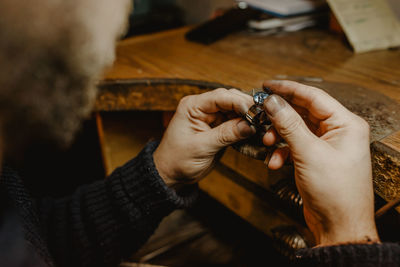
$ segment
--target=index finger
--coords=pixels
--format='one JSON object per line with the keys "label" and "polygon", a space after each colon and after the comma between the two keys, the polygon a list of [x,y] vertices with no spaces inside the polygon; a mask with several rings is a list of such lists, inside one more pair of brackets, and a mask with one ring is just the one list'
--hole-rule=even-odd
{"label": "index finger", "polygon": [[196,105],[199,110],[205,113],[214,113],[220,111],[235,111],[237,114],[244,115],[248,110],[253,103],[252,97],[236,89],[226,89],[220,88],[215,90],[198,95],[196,101]]}
{"label": "index finger", "polygon": [[332,116],[334,113],[342,111],[348,111],[345,107],[335,99],[328,94],[322,90],[315,87],[305,85],[294,81],[279,80],[277,81],[268,81],[264,82],[263,86],[269,88],[272,92],[281,96],[290,102],[298,106],[302,107],[306,109],[316,118],[320,120],[325,120]]}

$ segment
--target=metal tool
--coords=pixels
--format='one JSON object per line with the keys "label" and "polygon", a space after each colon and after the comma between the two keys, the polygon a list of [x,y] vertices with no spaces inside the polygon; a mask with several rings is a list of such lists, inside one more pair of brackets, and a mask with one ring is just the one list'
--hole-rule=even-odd
{"label": "metal tool", "polygon": [[271,186],[271,190],[280,205],[292,216],[299,218],[304,219],[303,210],[303,201],[297,189],[294,177],[289,177],[281,179],[276,183]]}
{"label": "metal tool", "polygon": [[286,257],[293,262],[296,258],[296,251],[309,247],[308,243],[304,236],[299,232],[295,226],[291,225],[283,225],[275,227],[271,231],[273,236],[272,241],[273,241],[273,245],[277,250],[281,254]]}

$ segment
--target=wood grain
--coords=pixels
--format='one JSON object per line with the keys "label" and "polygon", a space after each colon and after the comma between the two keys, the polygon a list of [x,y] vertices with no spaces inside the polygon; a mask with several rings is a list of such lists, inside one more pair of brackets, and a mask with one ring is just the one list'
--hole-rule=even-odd
{"label": "wood grain", "polygon": [[[117,59],[113,67],[105,74],[100,86],[100,93],[96,106],[97,110],[174,110],[182,95],[198,93],[218,87],[235,87],[245,91],[260,87],[265,79],[290,79],[308,81],[328,81],[337,83],[352,84],[356,87],[367,88],[384,95],[400,104],[400,50],[387,50],[355,55],[339,36],[320,30],[315,29],[266,37],[246,32],[231,35],[209,46],[189,42],[185,40],[184,35],[189,27],[175,30],[137,37],[123,41],[117,46]],[[262,201],[253,193],[235,183],[216,171],[211,174],[201,185],[204,190],[251,223],[264,231],[277,223],[276,218],[277,211]],[[400,130],[384,138],[380,135],[372,145],[375,192],[388,201],[400,196]],[[253,183],[265,188],[269,187],[280,174],[268,172],[260,162],[255,162],[229,149],[222,159],[222,165],[227,166]],[[104,157],[117,157],[112,153],[123,153],[131,147],[118,145],[116,150],[106,152]],[[135,81],[137,85],[130,88],[112,85]],[[122,162],[123,156],[116,160],[110,160],[109,170]],[[132,156],[141,146],[139,141],[132,150],[124,155]],[[103,145],[107,146],[113,139],[119,136],[111,133]],[[166,101],[155,102],[161,98]]]}
{"label": "wood grain", "polygon": [[[400,103],[400,50],[387,50],[355,55],[339,36],[322,30],[312,29],[303,31],[272,36],[261,36],[244,32],[233,34],[209,46],[202,45],[185,40],[184,35],[190,28],[183,28],[175,30],[137,37],[123,41],[117,46],[117,59],[114,65],[104,76],[104,81],[137,79],[142,82],[141,91],[148,91],[147,95],[159,89],[149,82],[149,86],[143,87],[143,81],[154,79],[158,80],[163,79],[204,82],[238,88],[247,91],[260,86],[264,80],[274,78],[284,78],[306,80],[322,80],[348,84],[370,89],[383,94]],[[129,107],[130,103],[137,102],[134,95],[112,100],[101,94],[97,106],[106,109],[121,109],[120,100],[125,101]],[[175,106],[181,95],[201,92],[190,84],[190,88],[171,90],[175,86],[168,83],[163,90],[170,90],[171,96],[178,92],[176,97],[169,97],[170,103],[158,109],[163,110]],[[393,142],[391,147],[400,152],[400,144]],[[145,108],[147,104],[140,104],[138,109]],[[112,92],[112,88],[106,92]]]}
{"label": "wood grain", "polygon": [[[398,131],[382,139],[381,142],[386,145],[390,147],[395,150],[399,150],[398,149],[400,146],[400,131]],[[400,111],[400,110],[398,111],[399,113]]]}
{"label": "wood grain", "polygon": [[180,79],[131,79],[129,80],[111,80],[100,82],[98,86],[100,94],[96,102],[95,110],[100,111],[149,110],[166,111],[174,111],[176,108],[181,98],[187,95],[198,94],[214,89],[223,87],[224,88],[230,86],[210,82]]}
{"label": "wood grain", "polygon": [[[376,190],[375,191],[384,199],[388,201],[392,201],[396,199],[400,198],[400,131],[398,131],[382,139],[375,147],[380,147],[379,152],[376,156],[373,152],[374,176],[374,182]],[[386,181],[386,186],[382,186],[383,182],[381,181]],[[400,213],[400,206],[395,209]],[[380,167],[385,166],[382,168]]]}
{"label": "wood grain", "polygon": [[293,169],[290,165],[285,167],[280,170],[276,171],[269,170],[266,166],[263,161],[257,160],[244,155],[235,150],[230,146],[225,152],[223,156],[220,161],[223,164],[254,183],[264,188],[268,189],[274,184],[281,179],[285,177],[291,177],[293,174]]}
{"label": "wood grain", "polygon": [[98,126],[98,133],[101,146],[102,154],[106,175],[110,175],[112,171],[121,166],[134,157],[140,152],[148,141],[161,138],[163,132],[162,119],[162,114],[158,112],[137,112],[121,113],[116,112],[108,113],[100,113],[97,118]]}
{"label": "wood grain", "polygon": [[186,79],[197,80],[229,85],[246,91],[260,87],[264,80],[273,78],[296,77],[317,77],[329,81],[348,83],[354,84],[380,92],[400,102],[400,70],[399,66],[400,58],[400,50],[387,50],[355,55],[343,42],[341,38],[337,36],[322,30],[309,30],[273,36],[261,36],[244,32],[231,35],[216,43],[206,46],[185,40],[184,35],[189,28],[175,30],[129,39],[121,42],[117,48],[117,59],[114,65],[104,76],[105,80],[155,78]]}
{"label": "wood grain", "polygon": [[271,202],[266,200],[243,187],[232,180],[232,176],[226,174],[224,168],[220,168],[217,166],[206,178],[199,183],[200,187],[211,196],[219,201],[235,213],[250,223],[258,229],[270,236],[272,236],[271,230],[276,227],[283,225],[293,225],[304,235],[309,237],[309,242],[312,243],[309,232],[305,226],[300,224],[284,214],[274,207]]}

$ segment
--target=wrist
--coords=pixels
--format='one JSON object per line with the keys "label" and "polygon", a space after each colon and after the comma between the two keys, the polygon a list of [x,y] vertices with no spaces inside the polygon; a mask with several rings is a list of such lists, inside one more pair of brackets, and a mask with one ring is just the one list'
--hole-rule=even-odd
{"label": "wrist", "polygon": [[379,243],[380,241],[376,228],[375,223],[369,225],[364,227],[359,224],[352,227],[348,227],[332,229],[328,231],[321,232],[315,235],[317,246],[327,246],[349,244],[364,244]]}
{"label": "wrist", "polygon": [[153,157],[154,163],[158,172],[160,176],[164,182],[168,187],[173,188],[175,187],[179,184],[176,179],[173,178],[174,176],[171,171],[171,169],[169,165],[161,156],[159,152],[159,151],[158,147],[153,153]]}

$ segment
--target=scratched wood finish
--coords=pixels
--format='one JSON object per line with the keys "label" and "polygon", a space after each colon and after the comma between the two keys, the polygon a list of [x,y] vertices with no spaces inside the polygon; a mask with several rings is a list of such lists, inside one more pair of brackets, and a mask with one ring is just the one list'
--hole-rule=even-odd
{"label": "scratched wood finish", "polygon": [[[157,89],[166,92],[170,90],[172,96],[166,97],[166,103],[157,110],[169,110],[176,105],[182,95],[201,92],[194,84],[182,83],[175,86],[170,83],[153,85],[152,80],[192,80],[238,88],[247,91],[260,86],[264,80],[278,78],[301,79],[313,77],[323,80],[353,84],[374,90],[400,103],[400,50],[387,50],[355,55],[338,36],[321,30],[310,30],[281,35],[264,37],[247,33],[234,34],[209,46],[189,42],[184,39],[184,34],[189,28],[180,29],[124,40],[118,45],[115,65],[105,74],[104,79],[107,83],[117,80],[126,80],[137,79],[142,85],[131,89],[132,94],[124,96],[121,92],[110,87],[103,87],[97,102],[97,110],[111,110],[148,109],[152,98],[157,98]],[[374,179],[375,191],[387,201],[400,196],[399,183],[400,153],[399,132],[377,141],[372,145],[374,168]],[[249,167],[238,167],[238,160],[234,156],[224,163],[230,166],[237,166],[236,170],[243,174],[254,165],[249,163]],[[264,176],[244,175],[250,180],[261,185],[270,183],[261,180]],[[146,92],[147,103],[135,101],[135,94],[142,97]],[[147,94],[146,90],[153,92],[153,94]]]}
{"label": "scratched wood finish", "polygon": [[145,110],[171,111],[175,110],[181,98],[187,95],[203,93],[216,88],[226,87],[226,85],[202,81],[178,79],[126,79],[124,80],[118,80],[102,81],[98,86],[100,93],[95,108],[98,111],[104,111]]}
{"label": "scratched wood finish", "polygon": [[181,29],[137,37],[123,41],[117,46],[117,59],[114,66],[105,74],[104,79],[136,79],[153,78],[190,79],[211,82],[233,86],[248,91],[255,87],[259,87],[264,80],[283,76],[318,77],[330,81],[356,84],[360,86],[381,92],[400,102],[400,67],[400,50],[394,50],[380,51],[356,55],[335,35],[322,30],[309,30],[273,36],[261,36],[244,33],[233,34],[211,45],[207,46],[186,41],[184,35],[188,28]]}
{"label": "scratched wood finish", "polygon": [[[372,160],[373,168],[374,186],[375,192],[387,201],[391,201],[400,197],[400,153],[398,148],[400,147],[400,132],[397,132],[391,135],[390,135],[379,142],[374,142],[371,147],[372,149]],[[395,209],[400,213],[400,206]]]}

